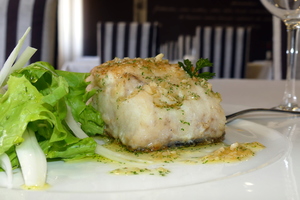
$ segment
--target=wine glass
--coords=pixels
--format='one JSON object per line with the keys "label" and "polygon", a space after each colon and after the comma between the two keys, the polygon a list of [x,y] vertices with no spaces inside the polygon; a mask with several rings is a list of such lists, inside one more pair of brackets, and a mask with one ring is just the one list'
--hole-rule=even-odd
{"label": "wine glass", "polygon": [[300,24],[300,0],[261,0],[262,4],[266,7],[269,12],[278,17],[285,23],[287,31],[287,67],[286,82],[285,89],[282,101],[280,105],[276,107],[276,109],[285,110],[299,111],[300,109],[298,105],[297,98],[295,91],[295,87],[296,73],[298,52],[299,48]]}

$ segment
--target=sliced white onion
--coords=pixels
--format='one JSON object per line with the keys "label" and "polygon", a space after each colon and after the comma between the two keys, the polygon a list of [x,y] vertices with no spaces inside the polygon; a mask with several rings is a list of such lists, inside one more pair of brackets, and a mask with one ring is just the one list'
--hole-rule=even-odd
{"label": "sliced white onion", "polygon": [[27,128],[23,134],[24,141],[21,144],[16,147],[16,151],[21,167],[21,169],[23,176],[25,184],[25,187],[32,187],[39,188],[44,187],[46,183],[47,167],[47,162],[46,157],[44,153],[38,143],[34,132],[31,130]]}
{"label": "sliced white onion", "polygon": [[67,115],[65,120],[70,129],[72,130],[76,137],[81,138],[79,139],[87,138],[88,136],[81,128],[79,124],[74,118],[72,114],[71,109],[68,105],[67,107]]}
{"label": "sliced white onion", "polygon": [[118,153],[110,150],[106,148],[101,145],[98,144],[96,148],[95,152],[100,155],[111,160],[123,163],[133,162],[135,163],[150,164],[154,162],[148,160],[138,159],[132,156],[128,156],[121,153]]}
{"label": "sliced white onion", "polygon": [[12,166],[9,158],[7,154],[5,153],[3,153],[0,157],[0,164],[1,168],[5,171],[7,178],[7,188],[12,188]]}
{"label": "sliced white onion", "polygon": [[23,44],[27,36],[31,29],[30,26],[26,31],[22,37],[18,42],[16,46],[11,53],[4,64],[4,65],[0,72],[0,86],[2,86],[2,85],[6,79],[10,72],[12,66],[16,59]]}
{"label": "sliced white onion", "polygon": [[21,69],[24,65],[25,67],[25,65],[34,54],[37,50],[36,48],[31,47],[27,47],[25,50],[17,60],[15,64],[10,68],[10,73],[8,75],[15,71],[16,70]]}

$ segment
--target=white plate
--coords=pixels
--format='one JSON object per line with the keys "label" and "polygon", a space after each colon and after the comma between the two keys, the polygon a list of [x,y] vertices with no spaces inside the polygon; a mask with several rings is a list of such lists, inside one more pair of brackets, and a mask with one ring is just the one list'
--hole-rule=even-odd
{"label": "white plate", "polygon": [[[120,176],[108,174],[113,169],[111,165],[100,163],[91,162],[79,163],[69,163],[57,162],[49,163],[48,182],[52,187],[44,191],[38,193],[45,195],[51,195],[51,193],[63,193],[74,197],[70,199],[77,199],[75,193],[85,193],[94,194],[138,191],[153,190],[167,188],[179,187],[218,181],[249,173],[267,166],[277,161],[287,152],[288,146],[288,142],[285,136],[274,130],[267,127],[249,121],[241,120],[236,120],[228,125],[226,131],[225,143],[244,142],[251,142],[258,141],[267,147],[261,151],[254,157],[247,161],[231,164],[200,164],[196,165],[176,164],[163,165],[172,172],[166,176],[153,176],[146,174],[142,175]],[[8,197],[15,191],[24,192],[20,187],[23,183],[20,171],[16,170],[14,177],[14,187],[10,190],[5,188],[6,185],[4,172],[0,173],[0,194]]]}

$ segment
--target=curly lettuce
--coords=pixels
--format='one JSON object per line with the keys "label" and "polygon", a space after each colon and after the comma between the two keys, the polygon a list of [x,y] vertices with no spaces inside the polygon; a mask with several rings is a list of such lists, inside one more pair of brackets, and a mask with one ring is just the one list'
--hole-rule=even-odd
{"label": "curly lettuce", "polygon": [[65,122],[65,118],[67,114],[67,105],[71,108],[73,115],[77,122],[81,124],[81,127],[89,136],[97,134],[103,134],[103,122],[101,118],[101,114],[91,106],[86,104],[87,100],[94,94],[94,91],[86,92],[85,88],[89,84],[84,81],[88,74],[80,73],[58,71],[46,62],[37,62],[12,73],[7,82],[7,90],[0,98],[0,155],[5,153],[9,156],[14,168],[19,167],[14,149],[15,146],[20,144],[24,141],[23,134],[28,127],[33,130],[40,145],[48,160],[55,159],[80,159],[94,155],[97,144],[94,139],[88,137],[81,139],[75,136]]}

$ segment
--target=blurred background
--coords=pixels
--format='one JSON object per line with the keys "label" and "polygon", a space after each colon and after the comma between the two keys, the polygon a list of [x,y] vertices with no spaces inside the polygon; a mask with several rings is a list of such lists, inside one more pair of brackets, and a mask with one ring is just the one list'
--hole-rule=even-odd
{"label": "blurred background", "polygon": [[250,53],[249,61],[262,60],[266,58],[266,53],[272,50],[272,16],[262,5],[259,0],[249,0],[245,1],[237,0],[212,0],[208,1],[190,0],[179,1],[169,0],[123,0],[116,1],[94,0],[84,0],[83,4],[84,52],[85,55],[96,55],[96,25],[98,21],[112,21],[116,22],[120,21],[157,22],[161,25],[160,36],[161,43],[177,39],[180,34],[193,35],[195,31],[196,26],[247,26],[252,28],[251,34]]}
{"label": "blurred background", "polygon": [[[30,35],[28,45],[38,45],[41,54],[37,59],[48,61],[58,69],[84,72],[88,72],[91,68],[117,56],[142,57],[154,56],[158,53],[163,53],[168,60],[175,63],[187,58],[194,61],[201,57],[208,58],[215,64],[214,71],[220,75],[216,78],[241,78],[280,79],[285,76],[281,64],[284,60],[285,41],[280,40],[286,32],[282,28],[282,22],[271,15],[262,5],[259,0],[212,0],[208,1],[190,0],[179,1],[167,0],[116,0],[112,1],[102,0],[0,0],[1,5],[0,14],[0,27],[3,31],[0,35],[0,60],[2,64],[20,36],[28,26],[32,27],[34,34]],[[51,59],[46,58],[45,54],[51,54]],[[280,42],[280,46],[274,45],[274,41]]]}

